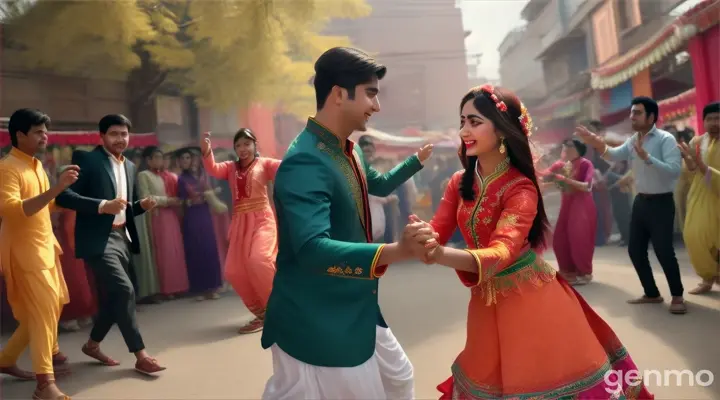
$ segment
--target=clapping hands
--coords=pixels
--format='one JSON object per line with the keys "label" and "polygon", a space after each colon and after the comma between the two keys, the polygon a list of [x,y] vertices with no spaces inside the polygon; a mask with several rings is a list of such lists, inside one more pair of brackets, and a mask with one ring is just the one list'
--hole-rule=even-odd
{"label": "clapping hands", "polygon": [[403,232],[403,236],[400,242],[400,246],[414,257],[418,258],[426,264],[430,264],[434,263],[439,251],[442,251],[442,248],[437,241],[438,235],[434,230],[430,224],[420,219],[415,215],[411,215],[407,224]]}
{"label": "clapping hands", "polygon": [[693,151],[686,142],[680,141],[678,145],[679,149],[688,169],[691,171],[697,170],[703,174],[707,173],[707,165],[703,162],[702,158],[698,157],[697,153]]}

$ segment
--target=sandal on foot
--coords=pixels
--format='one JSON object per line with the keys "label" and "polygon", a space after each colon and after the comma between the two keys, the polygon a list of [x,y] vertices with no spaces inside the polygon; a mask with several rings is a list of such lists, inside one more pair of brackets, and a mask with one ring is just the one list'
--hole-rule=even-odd
{"label": "sandal on foot", "polygon": [[158,364],[157,360],[151,357],[146,357],[137,361],[135,365],[135,369],[136,371],[145,375],[152,376],[157,373],[166,370],[166,368]]}
{"label": "sandal on foot", "polygon": [[60,394],[53,397],[42,396],[43,392],[50,384],[54,384],[53,380],[44,383],[38,386],[34,392],[32,396],[32,400],[71,400],[71,397],[66,395],[60,391]]}
{"label": "sandal on foot", "polygon": [[91,347],[86,344],[82,348],[82,352],[86,355],[98,361],[106,366],[116,366],[120,364],[119,362],[106,355],[102,353],[99,346],[95,347]]}
{"label": "sandal on foot", "polygon": [[264,321],[262,319],[256,318],[244,326],[239,329],[238,333],[243,334],[248,334],[258,332],[262,330],[263,330],[264,325]]}
{"label": "sandal on foot", "polygon": [[705,294],[711,291],[713,287],[713,280],[709,280],[711,281],[704,281],[700,283],[697,287],[689,291],[688,293],[694,295]]}
{"label": "sandal on foot", "polygon": [[670,305],[669,308],[669,312],[673,314],[677,314],[679,315],[686,314],[687,312],[687,307],[684,301],[685,300],[673,300]]}
{"label": "sandal on foot", "polygon": [[35,379],[35,373],[21,369],[16,365],[5,367],[0,367],[0,374],[2,374],[10,376],[20,380],[25,380],[27,381]]}

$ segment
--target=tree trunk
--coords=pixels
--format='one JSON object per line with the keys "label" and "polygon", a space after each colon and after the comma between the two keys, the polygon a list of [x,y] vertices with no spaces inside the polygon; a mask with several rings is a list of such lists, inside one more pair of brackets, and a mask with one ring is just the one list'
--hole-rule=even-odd
{"label": "tree trunk", "polygon": [[199,108],[197,104],[196,100],[194,96],[185,96],[184,99],[186,103],[188,115],[189,135],[191,139],[195,142],[199,141],[200,137],[200,121]]}
{"label": "tree trunk", "polygon": [[128,105],[130,116],[135,132],[152,132],[156,129],[157,123],[157,112],[155,104],[155,96],[157,91],[163,84],[167,76],[167,72],[161,71],[156,65],[152,64],[149,54],[143,51],[137,45],[136,52],[141,59],[141,66],[130,73],[127,81]]}

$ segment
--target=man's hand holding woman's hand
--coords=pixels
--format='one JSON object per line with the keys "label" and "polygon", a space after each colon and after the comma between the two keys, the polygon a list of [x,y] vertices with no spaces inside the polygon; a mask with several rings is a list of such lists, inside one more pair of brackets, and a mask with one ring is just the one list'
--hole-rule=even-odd
{"label": "man's hand holding woman's hand", "polygon": [[413,256],[428,264],[434,263],[438,255],[442,252],[442,248],[437,241],[438,235],[429,223],[421,220],[416,215],[411,215],[409,221],[404,230],[401,245],[405,249]]}

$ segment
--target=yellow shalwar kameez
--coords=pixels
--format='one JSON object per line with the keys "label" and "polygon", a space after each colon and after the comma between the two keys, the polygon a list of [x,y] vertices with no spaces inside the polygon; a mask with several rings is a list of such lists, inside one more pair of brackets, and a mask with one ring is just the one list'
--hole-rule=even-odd
{"label": "yellow shalwar kameez", "polygon": [[689,147],[692,152],[699,152],[704,162],[708,167],[707,173],[703,174],[698,171],[688,171],[685,167],[680,179],[690,181],[690,187],[687,197],[687,212],[683,232],[683,236],[690,260],[697,274],[705,281],[711,281],[717,278],[719,270],[720,228],[720,145],[707,134],[693,138],[689,143]]}
{"label": "yellow shalwar kameez", "polygon": [[49,180],[39,160],[13,148],[9,154],[0,161],[0,217],[2,221],[0,228],[0,265],[6,282],[8,302],[19,325],[0,354],[0,367],[14,366],[21,353],[29,345],[33,371],[37,374],[54,374],[52,356],[59,351],[57,340],[58,322],[63,305],[68,303],[69,298],[60,263],[61,248],[53,233],[50,216],[54,201],[32,216],[26,216],[23,210],[23,202],[41,194],[50,188]]}

